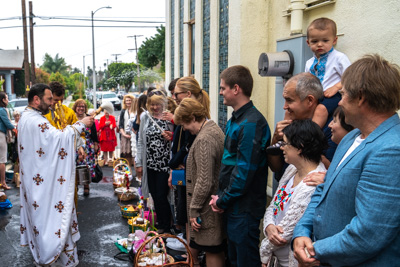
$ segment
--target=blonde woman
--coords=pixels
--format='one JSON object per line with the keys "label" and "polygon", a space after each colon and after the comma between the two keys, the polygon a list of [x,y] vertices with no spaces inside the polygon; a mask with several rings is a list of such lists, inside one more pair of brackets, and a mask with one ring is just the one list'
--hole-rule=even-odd
{"label": "blonde woman", "polygon": [[136,100],[135,99],[133,95],[128,94],[124,96],[122,103],[122,108],[119,119],[119,124],[120,142],[121,140],[120,149],[121,157],[126,158],[130,163],[130,165],[133,165],[133,162],[131,152],[131,135],[129,134],[125,131],[129,121],[132,116],[133,118],[136,114],[136,107],[137,106],[132,103]]}
{"label": "blonde woman", "polygon": [[168,163],[170,156],[170,150],[171,142],[162,136],[163,131],[172,131],[172,124],[168,121],[162,120],[162,114],[167,105],[167,99],[164,93],[158,90],[155,90],[148,94],[147,105],[148,112],[143,112],[140,119],[140,127],[138,133],[137,153],[135,161],[136,163],[136,173],[142,176],[141,190],[144,198],[148,198],[150,193],[153,199],[158,222],[158,230],[160,234],[166,231],[170,231],[171,223],[171,212],[168,200],[168,194],[169,190],[168,183],[169,173],[170,169]]}

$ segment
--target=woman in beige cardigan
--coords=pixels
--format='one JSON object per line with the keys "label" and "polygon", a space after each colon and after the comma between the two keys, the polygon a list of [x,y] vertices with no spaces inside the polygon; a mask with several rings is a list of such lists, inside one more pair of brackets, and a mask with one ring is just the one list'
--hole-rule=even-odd
{"label": "woman in beige cardigan", "polygon": [[[175,112],[174,119],[175,123],[182,125],[184,129],[189,131],[197,136],[191,147],[187,158],[186,167],[187,207],[190,229],[190,247],[196,256],[199,250],[206,251],[206,262],[207,266],[224,266],[224,261],[225,237],[221,227],[222,223],[221,214],[213,212],[211,208],[208,204],[212,195],[216,193],[218,188],[219,174],[223,152],[224,134],[217,124],[213,121],[207,119],[206,110],[198,101],[189,98],[182,100]],[[195,265],[199,266],[195,256]]]}

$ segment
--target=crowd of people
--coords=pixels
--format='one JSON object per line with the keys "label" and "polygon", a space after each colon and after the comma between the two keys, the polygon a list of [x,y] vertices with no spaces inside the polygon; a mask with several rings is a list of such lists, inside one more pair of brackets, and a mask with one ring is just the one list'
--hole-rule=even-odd
{"label": "crowd of people", "polygon": [[[60,105],[66,117],[62,132],[57,121],[55,102],[63,102],[64,92],[60,83],[34,84],[28,94],[29,105],[15,128],[4,109],[8,102],[8,96],[0,91],[0,181],[4,189],[9,189],[5,182],[6,140],[8,132],[18,133],[17,145],[21,175],[21,244],[30,247],[36,263],[61,266],[78,264],[76,242],[79,238],[76,210],[75,166],[88,165],[93,170],[94,160],[100,149],[107,163],[111,160],[119,137],[121,141],[121,156],[128,159],[141,183],[141,192],[144,198],[152,198],[157,216],[158,233],[182,232],[194,258],[194,267],[200,267],[199,254],[204,251],[207,266],[396,266],[400,260],[400,213],[392,206],[400,197],[400,179],[395,179],[400,170],[400,120],[397,112],[400,108],[400,68],[377,55],[367,55],[351,64],[347,56],[333,48],[337,41],[336,22],[326,18],[313,20],[307,30],[307,43],[315,56],[306,62],[305,71],[285,81],[283,93],[285,114],[272,133],[266,119],[252,103],[253,79],[249,69],[238,64],[221,71],[219,92],[224,104],[233,109],[224,133],[211,117],[209,95],[192,76],[177,78],[170,83],[168,90],[151,88],[137,99],[129,94],[124,97],[122,111],[117,119],[105,110],[97,127],[84,99],[77,100],[72,109]],[[267,206],[268,167],[275,173],[273,179],[279,184]],[[183,171],[185,185],[175,181]],[[89,194],[89,186],[84,186],[84,195]],[[174,199],[170,197],[171,190],[177,195]]]}

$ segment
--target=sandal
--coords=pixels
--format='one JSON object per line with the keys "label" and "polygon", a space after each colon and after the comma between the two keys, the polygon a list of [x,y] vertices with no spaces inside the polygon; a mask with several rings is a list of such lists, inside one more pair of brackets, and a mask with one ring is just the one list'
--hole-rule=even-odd
{"label": "sandal", "polygon": [[6,190],[10,190],[12,188],[10,187],[5,184],[4,185],[3,183],[2,188]]}

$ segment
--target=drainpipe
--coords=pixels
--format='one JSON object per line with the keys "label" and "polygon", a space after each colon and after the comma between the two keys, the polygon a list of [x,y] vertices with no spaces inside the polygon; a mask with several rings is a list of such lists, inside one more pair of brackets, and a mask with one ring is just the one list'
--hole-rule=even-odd
{"label": "drainpipe", "polygon": [[306,7],[304,3],[304,0],[291,0],[290,11],[291,9],[291,35],[302,34],[303,14]]}

